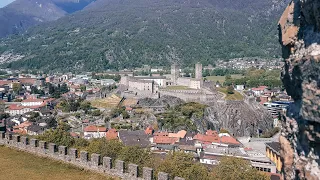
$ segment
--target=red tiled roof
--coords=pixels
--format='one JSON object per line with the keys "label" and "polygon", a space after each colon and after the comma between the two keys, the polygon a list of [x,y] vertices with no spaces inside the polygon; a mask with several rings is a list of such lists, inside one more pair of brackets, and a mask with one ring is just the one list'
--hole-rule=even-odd
{"label": "red tiled roof", "polygon": [[70,135],[73,137],[79,137],[79,134],[78,134],[74,132],[70,132]]}
{"label": "red tiled roof", "polygon": [[199,133],[192,138],[195,140],[196,140],[200,141],[204,143],[214,143],[212,142],[219,143],[220,141],[220,139],[218,135],[213,135],[215,136],[211,135],[207,135],[199,134]]}
{"label": "red tiled roof", "polygon": [[32,123],[28,121],[26,121],[20,124],[21,125],[13,126],[13,130],[14,129],[24,128],[29,126],[33,124]]}
{"label": "red tiled roof", "polygon": [[116,129],[109,129],[106,133],[106,138],[107,140],[118,139],[118,133]]}
{"label": "red tiled roof", "polygon": [[180,139],[178,138],[173,137],[173,138],[165,136],[154,136],[153,141],[154,143],[159,144],[173,144],[177,141]]}
{"label": "red tiled roof", "polygon": [[156,132],[155,131],[154,136],[168,136],[170,134],[167,132]]}
{"label": "red tiled roof", "polygon": [[29,98],[31,99],[26,99],[21,102],[44,102],[44,100],[42,99],[37,99]]}
{"label": "red tiled roof", "polygon": [[176,133],[169,133],[169,135],[167,136],[171,137],[184,138],[186,136],[187,132],[188,131],[182,130],[181,130]]}
{"label": "red tiled roof", "polygon": [[37,79],[35,78],[19,78],[19,81],[24,84],[26,83],[30,84],[34,84],[35,83]]}
{"label": "red tiled roof", "polygon": [[36,106],[23,106],[15,104],[13,104],[9,106],[8,109],[11,110],[21,110],[26,108],[35,109],[43,107],[45,104],[43,104]]}
{"label": "red tiled roof", "polygon": [[107,132],[107,129],[104,127],[100,127],[92,125],[85,127],[84,130],[86,132],[99,132],[97,131],[102,132]]}
{"label": "red tiled roof", "polygon": [[153,128],[150,126],[146,128],[145,133],[146,134],[151,135],[153,132]]}
{"label": "red tiled roof", "polygon": [[234,138],[230,136],[223,136],[221,137],[220,138],[220,142],[226,144],[234,144],[239,145],[240,143]]}

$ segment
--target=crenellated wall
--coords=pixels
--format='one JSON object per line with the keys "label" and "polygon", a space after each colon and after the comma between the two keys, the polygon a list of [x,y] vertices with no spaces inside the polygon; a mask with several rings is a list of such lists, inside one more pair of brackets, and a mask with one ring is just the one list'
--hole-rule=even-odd
{"label": "crenellated wall", "polygon": [[[65,146],[58,146],[53,143],[48,143],[44,141],[40,141],[36,139],[30,139],[24,136],[1,133],[0,136],[0,145],[4,145],[8,147],[13,148],[31,153],[39,156],[46,157],[57,160],[74,165],[78,167],[112,176],[117,177],[128,180],[153,180],[153,168],[143,167],[143,172],[139,172],[138,165],[134,164],[128,164],[128,168],[125,170],[125,162],[120,160],[116,160],[114,166],[112,163],[112,158],[106,157],[101,158],[100,154],[92,154],[89,158],[89,153],[85,151],[78,152],[78,150],[73,148],[68,148]],[[163,172],[159,172],[157,180],[169,180],[169,175]],[[183,178],[175,177],[175,180],[184,180]],[[138,177],[138,173],[142,175],[142,177]]]}

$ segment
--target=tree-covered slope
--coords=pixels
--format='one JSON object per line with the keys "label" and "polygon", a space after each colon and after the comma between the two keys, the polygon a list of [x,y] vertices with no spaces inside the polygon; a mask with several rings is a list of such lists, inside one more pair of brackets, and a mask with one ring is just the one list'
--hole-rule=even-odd
{"label": "tree-covered slope", "polygon": [[285,6],[284,2],[277,0],[159,0],[99,0],[90,5],[84,10],[45,24],[29,29],[25,34],[18,36],[13,36],[3,40],[0,44],[0,54],[8,51],[25,56],[22,60],[5,64],[10,68],[26,68],[63,71],[75,70],[80,71],[89,70],[101,70],[134,67],[141,66],[142,64],[163,65],[176,61],[185,65],[190,65],[195,62],[200,61],[205,64],[212,63],[219,58],[251,57],[256,56],[266,58],[276,56],[280,53],[277,38],[277,20]]}

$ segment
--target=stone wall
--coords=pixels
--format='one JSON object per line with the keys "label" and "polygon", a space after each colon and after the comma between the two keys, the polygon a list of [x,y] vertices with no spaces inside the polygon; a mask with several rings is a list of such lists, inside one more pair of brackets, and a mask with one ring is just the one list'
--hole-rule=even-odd
{"label": "stone wall", "polygon": [[[46,157],[56,160],[62,161],[76,166],[82,168],[111,176],[117,177],[128,180],[150,180],[154,179],[153,174],[153,169],[144,166],[142,172],[139,172],[138,165],[132,164],[128,164],[128,169],[125,169],[124,162],[120,160],[116,160],[114,165],[112,163],[112,159],[109,157],[102,157],[98,154],[93,154],[89,157],[88,152],[84,151],[78,152],[78,150],[73,148],[68,148],[65,146],[58,146],[55,144],[37,140],[38,139],[30,139],[24,136],[0,133],[0,145],[4,145],[8,147],[20,150],[34,154],[39,156]],[[169,180],[169,175],[166,173],[160,172],[157,177],[158,180]],[[183,180],[184,179],[176,177],[175,179]],[[138,173],[142,175],[142,177],[138,177]]]}
{"label": "stone wall", "polygon": [[279,28],[280,42],[282,46],[283,57],[285,60],[285,65],[282,74],[282,80],[287,92],[294,100],[294,104],[288,108],[287,114],[283,119],[282,129],[280,138],[281,148],[281,153],[283,165],[283,172],[286,179],[319,179],[320,175],[320,92],[320,0],[294,0],[288,5],[279,22]]}

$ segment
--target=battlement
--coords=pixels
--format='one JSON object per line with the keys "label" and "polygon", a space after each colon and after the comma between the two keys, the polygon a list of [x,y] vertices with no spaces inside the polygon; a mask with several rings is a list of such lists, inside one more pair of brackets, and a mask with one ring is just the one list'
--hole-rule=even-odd
{"label": "battlement", "polygon": [[[138,165],[134,164],[128,164],[128,168],[125,168],[125,162],[117,159],[113,165],[112,158],[108,157],[103,157],[99,154],[91,154],[89,158],[89,152],[84,151],[78,152],[78,150],[73,148],[69,148],[65,146],[58,146],[53,143],[49,143],[45,141],[40,141],[36,139],[30,139],[26,136],[14,135],[7,133],[0,133],[0,145],[4,145],[8,147],[13,148],[31,153],[40,156],[44,157],[48,157],[52,159],[61,161],[89,170],[105,174],[111,176],[117,177],[128,180],[150,180],[154,179],[153,174],[154,170],[152,168],[144,167],[142,168],[142,172],[139,172]],[[157,177],[158,180],[169,180],[169,174],[162,172],[160,172]],[[175,177],[174,180],[185,180],[179,177]]]}

